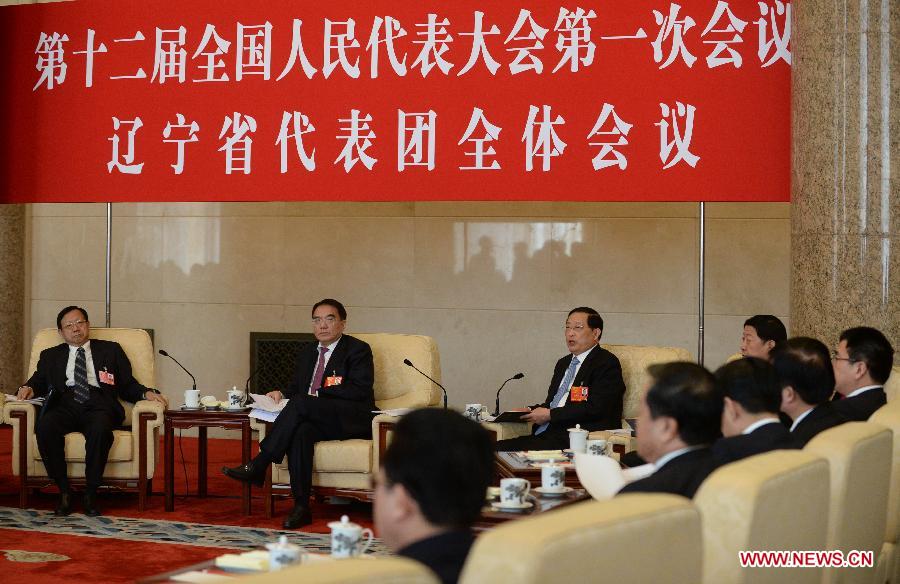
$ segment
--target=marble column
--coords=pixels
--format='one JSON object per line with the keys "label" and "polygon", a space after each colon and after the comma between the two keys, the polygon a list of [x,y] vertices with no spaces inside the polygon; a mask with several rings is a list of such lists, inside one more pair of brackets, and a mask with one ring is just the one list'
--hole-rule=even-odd
{"label": "marble column", "polygon": [[791,334],[814,336],[833,346],[842,329],[863,324],[880,328],[900,350],[900,3],[895,0],[798,0],[793,3],[792,137],[791,282]]}
{"label": "marble column", "polygon": [[22,347],[24,328],[24,289],[25,267],[25,205],[0,204],[0,332],[0,388],[0,392],[11,393],[22,381],[23,358]]}

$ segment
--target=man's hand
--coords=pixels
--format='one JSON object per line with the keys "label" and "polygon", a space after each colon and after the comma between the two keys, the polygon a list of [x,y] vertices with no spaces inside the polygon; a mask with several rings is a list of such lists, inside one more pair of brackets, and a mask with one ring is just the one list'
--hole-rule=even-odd
{"label": "man's hand", "polygon": [[550,421],[550,408],[538,407],[531,410],[531,412],[521,417],[522,421],[531,422],[540,425]]}
{"label": "man's hand", "polygon": [[270,392],[269,391],[266,395],[266,396],[272,399],[277,403],[281,401],[283,398],[283,393],[279,390],[275,390]]}
{"label": "man's hand", "polygon": [[31,399],[34,395],[34,390],[29,386],[20,386],[17,391],[16,397],[23,400],[27,399]]}
{"label": "man's hand", "polygon": [[149,391],[145,395],[145,399],[149,401],[154,401],[162,403],[164,408],[168,408],[168,402],[167,398],[162,394]]}

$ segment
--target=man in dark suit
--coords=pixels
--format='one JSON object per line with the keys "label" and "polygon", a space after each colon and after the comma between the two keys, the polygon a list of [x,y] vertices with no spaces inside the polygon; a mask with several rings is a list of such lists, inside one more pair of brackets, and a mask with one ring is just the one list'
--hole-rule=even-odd
{"label": "man in dark suit", "polygon": [[712,448],[717,464],[724,464],[772,450],[790,447],[790,433],[778,418],[781,401],[781,390],[775,369],[768,361],[752,357],[748,357],[722,365],[715,373],[716,382],[724,398],[721,427],[724,437],[716,441]]}
{"label": "man in dark suit", "polygon": [[474,539],[471,528],[480,515],[486,490],[494,476],[494,457],[489,433],[479,425],[450,410],[423,408],[407,414],[398,423],[375,478],[374,521],[379,537],[398,555],[415,560],[429,567],[444,584],[453,584],[457,581]]}
{"label": "man in dark suit", "polygon": [[829,401],[834,390],[835,380],[828,349],[821,341],[806,337],[794,337],[787,341],[775,351],[772,362],[778,375],[781,388],[781,410],[793,420],[790,429],[792,444],[801,449],[811,439],[820,432],[845,422],[846,418],[836,412]]}
{"label": "man in dark suit", "polygon": [[614,354],[598,346],[604,323],[597,311],[588,307],[579,307],[570,311],[565,324],[565,337],[570,354],[557,361],[545,402],[530,407],[530,412],[520,419],[535,424],[532,435],[496,442],[496,450],[503,451],[542,449],[563,449],[569,446],[568,429],[578,424],[585,430],[620,429],[625,387],[620,363]]}
{"label": "man in dark suit", "polygon": [[158,401],[165,406],[168,400],[156,390],[146,388],[134,379],[130,362],[119,343],[90,339],[90,325],[87,312],[82,308],[70,305],[59,312],[56,320],[59,333],[65,342],[41,352],[35,373],[17,391],[17,398],[45,397],[46,401],[35,428],[38,446],[45,468],[60,490],[60,499],[55,511],[58,517],[71,513],[71,497],[65,457],[65,434],[78,431],[85,436],[85,476],[84,511],[86,515],[97,516],[96,495],[113,441],[113,430],[121,425],[124,419],[124,410],[118,398],[134,403],[143,399]]}
{"label": "man in dark suit", "polygon": [[374,378],[373,354],[368,344],[343,333],[347,316],[344,306],[335,299],[324,299],[314,305],[312,312],[313,332],[318,342],[301,350],[292,380],[287,389],[266,394],[278,401],[289,398],[289,403],[279,414],[270,432],[260,444],[260,453],[246,465],[222,469],[226,475],[238,480],[261,485],[269,465],[287,456],[295,505],[283,524],[287,530],[312,523],[308,502],[311,494],[313,461],[315,443],[322,440],[371,439],[371,422],[375,408],[373,384]]}
{"label": "man in dark suit", "polygon": [[891,373],[894,350],[887,338],[879,330],[869,327],[854,327],[841,333],[837,349],[832,352],[832,361],[835,378],[835,389],[843,398],[833,402],[834,409],[850,421],[866,421],[878,409],[886,404],[884,385]]}
{"label": "man in dark suit", "polygon": [[700,485],[716,467],[710,446],[719,436],[723,405],[723,397],[712,374],[702,366],[688,362],[673,362],[665,364],[652,365],[648,368],[652,381],[642,401],[637,421],[637,448],[639,455],[653,465],[655,471],[651,475],[625,485],[618,493],[643,492],[665,492],[692,498]]}

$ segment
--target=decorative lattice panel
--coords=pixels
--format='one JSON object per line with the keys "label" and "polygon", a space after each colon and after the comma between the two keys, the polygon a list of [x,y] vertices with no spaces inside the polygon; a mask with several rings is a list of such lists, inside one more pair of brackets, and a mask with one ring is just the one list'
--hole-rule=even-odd
{"label": "decorative lattice panel", "polygon": [[257,371],[250,382],[250,392],[255,393],[266,393],[273,390],[286,388],[290,381],[295,367],[298,354],[302,347],[311,342],[315,342],[315,337],[310,333],[280,333],[250,332],[250,371]]}

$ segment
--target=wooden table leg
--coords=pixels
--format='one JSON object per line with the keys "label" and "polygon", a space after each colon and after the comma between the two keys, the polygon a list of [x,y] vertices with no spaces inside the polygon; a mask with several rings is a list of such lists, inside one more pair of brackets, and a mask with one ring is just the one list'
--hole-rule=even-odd
{"label": "wooden table leg", "polygon": [[207,496],[207,426],[198,426],[198,497],[203,498]]}
{"label": "wooden table leg", "polygon": [[171,419],[166,417],[164,421],[164,463],[165,485],[164,489],[165,493],[165,511],[170,512],[174,510],[174,433]]}
{"label": "wooden table leg", "polygon": [[[242,464],[247,464],[250,460],[252,431],[249,419],[242,423],[241,429],[242,431]],[[242,503],[244,515],[251,515],[251,486],[249,482],[243,482],[242,487]]]}

